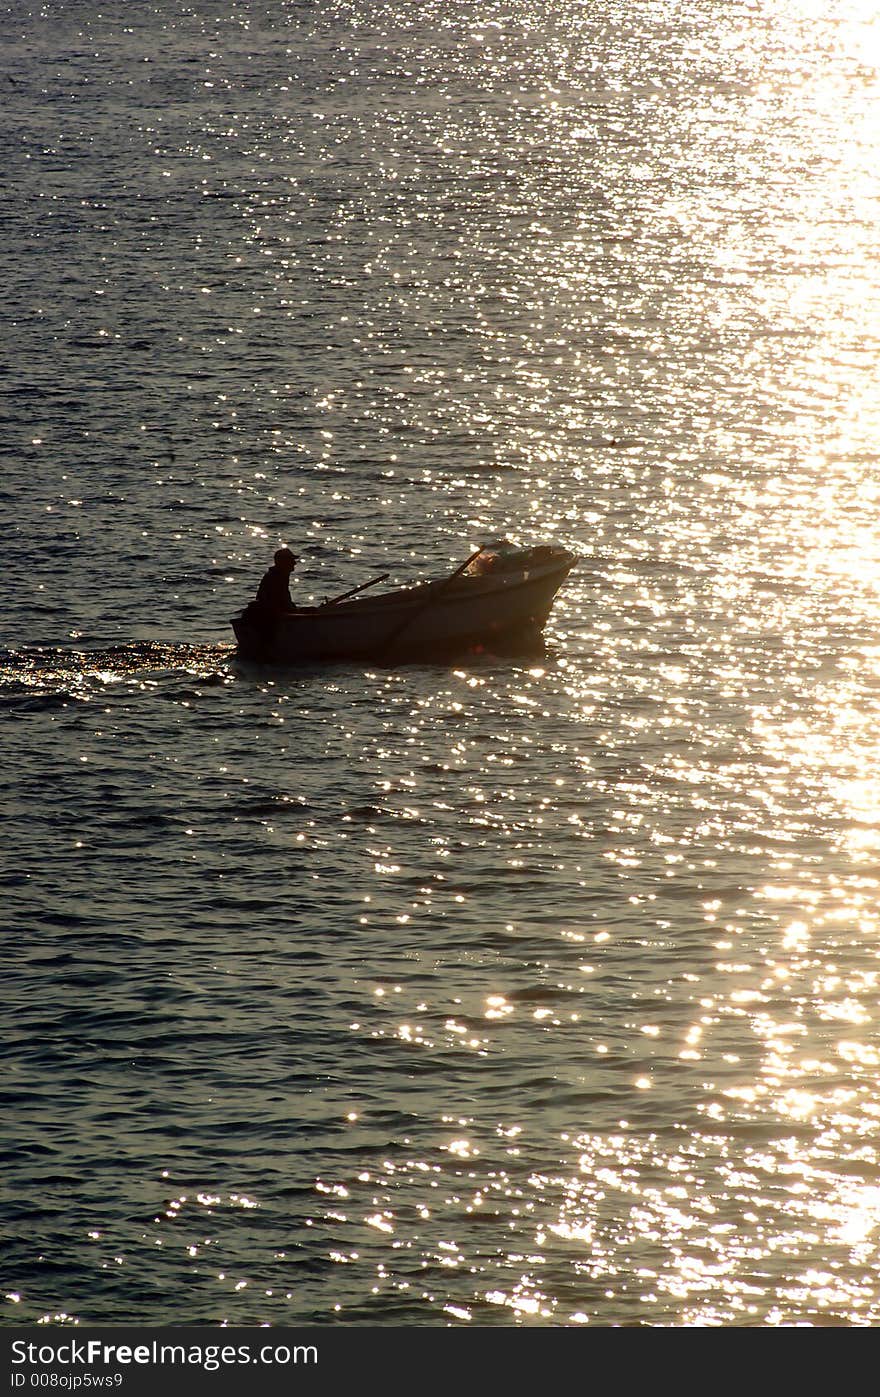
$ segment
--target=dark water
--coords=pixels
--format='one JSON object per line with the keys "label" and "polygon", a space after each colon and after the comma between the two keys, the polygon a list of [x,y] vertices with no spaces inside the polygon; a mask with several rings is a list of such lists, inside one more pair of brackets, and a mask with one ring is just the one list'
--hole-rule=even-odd
{"label": "dark water", "polygon": [[[880,854],[880,538],[878,534],[880,25],[858,4],[490,3],[75,4],[4,6],[0,499],[4,510],[2,992],[6,1322],[773,1325],[878,1323],[878,858]],[[282,540],[303,553],[297,595],[315,600],[389,569],[398,583],[445,570],[484,536],[571,545],[583,559],[555,606],[543,659],[483,659],[459,668],[260,670],[236,662],[227,623]]]}

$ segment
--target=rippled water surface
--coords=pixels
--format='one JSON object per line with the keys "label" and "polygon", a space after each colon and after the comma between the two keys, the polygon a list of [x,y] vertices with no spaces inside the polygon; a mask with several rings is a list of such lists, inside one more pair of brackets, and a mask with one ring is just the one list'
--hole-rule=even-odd
{"label": "rippled water surface", "polygon": [[[4,1120],[5,1322],[465,1325],[868,1325],[880,1322],[878,861],[880,857],[880,397],[880,28],[874,7],[857,3],[465,0],[90,5],[4,4],[0,497],[5,510],[2,681]],[[447,571],[485,537],[569,545],[581,558],[552,611],[546,655],[400,668],[259,669],[237,661],[228,624],[282,540],[303,554],[295,592],[314,601],[388,570],[397,583]]]}

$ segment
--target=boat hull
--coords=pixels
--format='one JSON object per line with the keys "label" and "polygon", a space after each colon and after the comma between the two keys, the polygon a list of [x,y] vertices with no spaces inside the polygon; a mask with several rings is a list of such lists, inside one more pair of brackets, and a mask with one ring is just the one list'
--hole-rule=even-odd
{"label": "boat hull", "polygon": [[439,581],[392,592],[381,597],[294,611],[268,619],[248,608],[232,622],[242,658],[267,663],[287,665],[323,661],[372,660],[390,664],[485,650],[499,650],[535,642],[540,637],[557,592],[576,561],[574,555],[559,548],[552,559],[517,571]]}

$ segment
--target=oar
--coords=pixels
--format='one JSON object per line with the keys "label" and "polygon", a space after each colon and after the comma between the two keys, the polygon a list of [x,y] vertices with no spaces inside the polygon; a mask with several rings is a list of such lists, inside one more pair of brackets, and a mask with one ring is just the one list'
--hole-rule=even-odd
{"label": "oar", "polygon": [[385,641],[382,647],[382,655],[386,656],[403,631],[420,618],[429,605],[433,604],[452,582],[466,571],[467,567],[484,551],[482,545],[447,578],[434,589],[428,584],[428,595],[422,604],[412,612],[404,616],[403,620],[395,627]]}
{"label": "oar", "polygon": [[350,597],[387,579],[391,575],[387,571],[386,573],[376,577],[371,580],[357,586],[336,597],[326,600],[321,606],[328,606],[333,605],[343,601]]}

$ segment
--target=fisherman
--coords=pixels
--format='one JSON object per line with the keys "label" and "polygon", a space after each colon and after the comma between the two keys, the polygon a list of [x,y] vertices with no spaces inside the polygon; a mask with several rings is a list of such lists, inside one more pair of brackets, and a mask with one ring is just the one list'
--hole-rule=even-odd
{"label": "fisherman", "polygon": [[284,547],[275,552],[273,563],[260,582],[255,601],[250,605],[267,617],[296,609],[292,600],[289,587],[290,577],[294,570],[299,559],[289,548]]}

